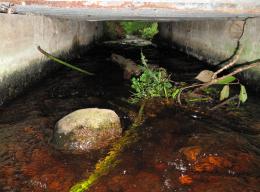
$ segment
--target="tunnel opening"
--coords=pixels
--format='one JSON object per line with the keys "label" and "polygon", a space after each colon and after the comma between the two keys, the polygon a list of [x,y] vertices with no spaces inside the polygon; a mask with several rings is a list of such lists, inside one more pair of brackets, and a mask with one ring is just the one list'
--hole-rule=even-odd
{"label": "tunnel opening", "polygon": [[[214,3],[195,1],[191,1],[187,4],[180,1],[133,1],[115,1],[108,3],[104,1],[44,1],[40,2],[24,0],[23,4],[15,1],[16,11],[8,10],[14,6],[1,6],[0,26],[6,26],[0,30],[0,100],[0,191],[43,192],[85,191],[102,192],[165,192],[180,191],[184,192],[219,191],[260,191],[260,142],[259,99],[255,94],[245,90],[250,86],[258,91],[258,68],[244,72],[241,76],[230,75],[212,87],[196,92],[191,91],[198,85],[211,82],[213,74],[227,64],[237,63],[247,67],[258,61],[259,26],[258,9],[259,4],[254,1],[244,2],[231,1],[228,5],[221,0]],[[217,74],[218,78],[229,74],[233,70]],[[79,68],[94,75],[82,74]],[[76,67],[63,67],[64,63],[71,64]],[[17,24],[15,30],[11,26]],[[253,4],[255,9],[251,10]]]}
{"label": "tunnel opening", "polygon": [[[96,43],[92,48],[72,60],[65,60],[96,75],[87,76],[71,69],[64,67],[50,75],[27,92],[7,105],[1,107],[0,122],[0,143],[1,147],[0,160],[0,190],[5,191],[19,190],[23,192],[32,191],[72,191],[82,186],[95,171],[95,163],[102,162],[109,148],[104,148],[81,154],[75,154],[61,143],[65,148],[61,150],[54,147],[57,138],[53,136],[56,129],[55,125],[60,119],[76,110],[94,108],[114,110],[120,118],[123,135],[130,129],[137,115],[139,104],[129,104],[128,100],[132,95],[131,80],[125,78],[125,69],[111,60],[111,54],[117,54],[138,64],[142,64],[141,52],[145,57],[148,63],[163,67],[172,74],[170,81],[175,84],[188,83],[194,83],[194,79],[199,72],[205,69],[213,70],[212,66],[169,46],[161,46],[158,34],[153,38],[143,39],[138,27],[137,33],[133,32],[117,35]],[[255,191],[259,190],[259,144],[258,140],[259,128],[259,111],[257,98],[250,96],[249,102],[240,109],[223,108],[212,112],[202,110],[208,104],[201,100],[200,109],[192,107],[193,100],[187,109],[172,103],[170,99],[152,99],[146,104],[143,122],[135,132],[138,136],[130,137],[131,142],[120,154],[117,158],[116,165],[112,163],[109,169],[101,168],[110,171],[100,172],[87,191],[103,192],[118,191],[162,192],[175,191],[201,191],[210,190],[223,191],[236,190]],[[116,26],[119,22],[111,23],[109,25]],[[134,26],[136,22],[129,24]]]}
{"label": "tunnel opening", "polygon": [[158,24],[157,22],[133,21],[121,21],[115,22],[111,21],[109,22],[105,22],[104,26],[105,28],[105,37],[103,37],[107,40],[113,40],[125,38],[129,37],[134,36],[148,40],[152,40],[155,35],[158,34]]}

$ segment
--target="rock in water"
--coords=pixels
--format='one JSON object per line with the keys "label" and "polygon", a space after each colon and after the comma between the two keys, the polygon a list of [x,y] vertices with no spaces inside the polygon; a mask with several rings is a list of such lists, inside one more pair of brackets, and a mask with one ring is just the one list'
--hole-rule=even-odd
{"label": "rock in water", "polygon": [[87,109],[81,109],[71,113],[59,120],[56,125],[52,142],[55,148],[67,153],[74,153],[76,154],[89,152],[101,149],[106,148],[116,139],[121,136],[122,130],[119,117],[114,111],[107,109],[89,108]]}

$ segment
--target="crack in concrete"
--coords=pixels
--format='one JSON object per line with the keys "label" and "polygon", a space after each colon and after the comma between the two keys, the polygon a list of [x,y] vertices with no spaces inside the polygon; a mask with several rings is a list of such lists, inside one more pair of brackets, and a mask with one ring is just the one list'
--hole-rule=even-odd
{"label": "crack in concrete", "polygon": [[247,22],[250,19],[254,19],[257,17],[249,17],[245,18],[243,21],[242,19],[243,23],[242,30],[240,35],[237,41],[237,44],[232,55],[226,59],[218,63],[216,66],[220,66],[231,60],[237,53],[239,49],[239,48],[241,45],[241,41],[244,35]]}

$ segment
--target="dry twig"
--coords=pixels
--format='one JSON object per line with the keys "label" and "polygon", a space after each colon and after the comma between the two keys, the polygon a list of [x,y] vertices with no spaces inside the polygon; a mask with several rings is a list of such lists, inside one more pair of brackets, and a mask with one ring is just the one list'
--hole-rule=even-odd
{"label": "dry twig", "polygon": [[247,65],[243,67],[238,68],[232,72],[219,78],[214,79],[211,81],[207,83],[205,83],[201,86],[197,88],[194,90],[195,92],[200,90],[203,89],[204,89],[212,85],[217,84],[217,82],[218,82],[225,79],[230,76],[233,76],[243,71],[247,70],[251,68],[253,68],[260,64],[259,62],[255,63],[252,64],[248,65]]}
{"label": "dry twig", "polygon": [[[243,47],[238,44],[238,48],[236,53],[229,63],[224,66],[215,72],[214,73],[211,80],[208,82],[203,83],[199,84],[196,84],[182,88],[178,96],[178,101],[181,105],[181,95],[183,91],[187,89],[196,88],[194,91],[195,92],[206,88],[212,85],[216,84],[220,81],[225,79],[228,77],[233,76],[241,72],[257,66],[260,64],[260,62],[254,62],[256,63],[247,62],[250,63],[250,64],[237,68],[233,71],[228,74],[218,78],[216,76],[225,70],[232,68],[236,63],[238,61],[243,50]],[[225,102],[229,102],[229,99],[228,100],[223,102],[225,105]],[[235,98],[233,97],[229,98],[232,99],[231,100]]]}
{"label": "dry twig", "polygon": [[226,70],[234,66],[239,59],[241,54],[243,50],[243,47],[239,45],[238,49],[236,53],[229,63],[215,72],[212,77],[212,79],[216,79],[218,74],[224,71],[225,70]]}

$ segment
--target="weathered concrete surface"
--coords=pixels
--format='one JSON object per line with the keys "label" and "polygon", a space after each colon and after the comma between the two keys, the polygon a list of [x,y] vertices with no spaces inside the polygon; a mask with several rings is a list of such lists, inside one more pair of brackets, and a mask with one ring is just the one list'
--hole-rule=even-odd
{"label": "weathered concrete surface", "polygon": [[[19,14],[37,14],[80,19],[91,20],[158,20],[199,19],[203,18],[209,19],[224,18],[251,17],[260,15],[260,4],[259,0],[180,0],[86,0],[22,0],[10,0],[8,1],[14,3],[16,9]],[[7,1],[5,0],[0,0],[0,3]]]}
{"label": "weathered concrete surface", "polygon": [[90,43],[102,36],[103,27],[102,23],[70,20],[54,18],[42,16],[18,15],[0,14],[0,27],[1,25],[0,34],[0,105],[4,103],[7,99],[14,97],[22,91],[29,85],[42,77],[52,70],[56,65],[50,64],[45,56],[44,56],[37,50],[37,46],[39,45],[45,50],[55,55],[64,57],[68,54],[72,55],[73,51],[75,51],[79,48],[86,48]]}
{"label": "weathered concrete surface", "polygon": [[[251,18],[244,20],[224,20],[192,21],[183,21],[167,23],[160,23],[159,26],[160,36],[174,47],[194,56],[201,60],[205,60],[210,63],[216,65],[226,60],[232,56],[237,48],[237,44],[239,40],[244,49],[238,62],[239,64],[255,60],[260,58],[260,37],[259,33],[260,29],[260,18]],[[242,73],[242,77],[246,80],[248,84],[254,85],[254,88],[260,91],[260,67]]]}

